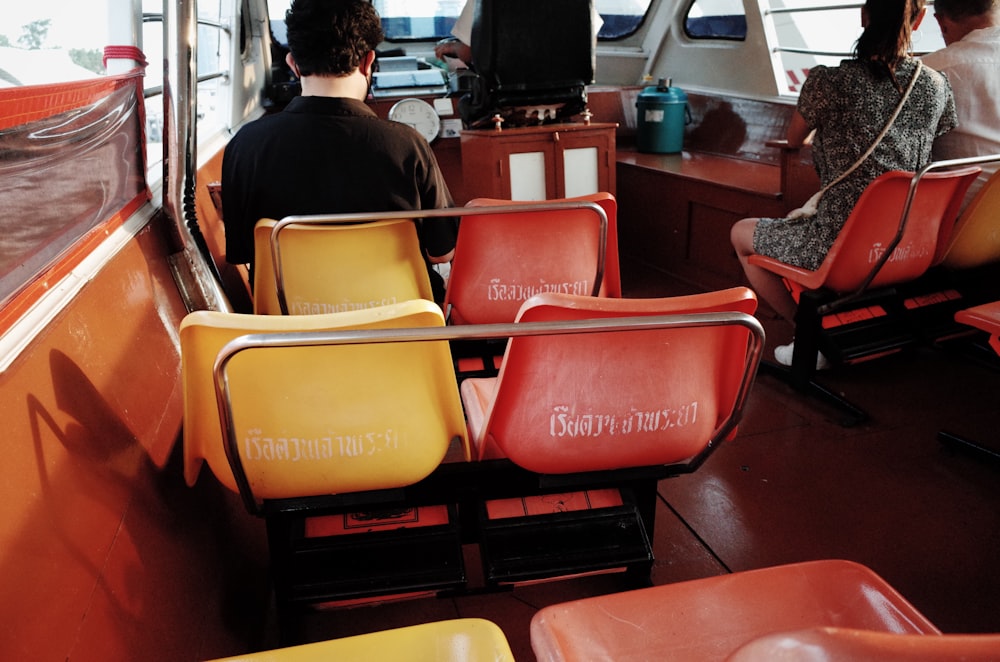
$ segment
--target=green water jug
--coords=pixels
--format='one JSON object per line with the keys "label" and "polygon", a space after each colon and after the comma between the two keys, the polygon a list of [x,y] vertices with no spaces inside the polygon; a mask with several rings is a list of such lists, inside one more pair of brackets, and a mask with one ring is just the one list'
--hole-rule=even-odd
{"label": "green water jug", "polygon": [[637,96],[637,147],[640,152],[655,153],[677,153],[682,151],[685,124],[689,115],[687,96],[681,88],[671,87],[671,79],[660,79],[657,85],[644,88]]}

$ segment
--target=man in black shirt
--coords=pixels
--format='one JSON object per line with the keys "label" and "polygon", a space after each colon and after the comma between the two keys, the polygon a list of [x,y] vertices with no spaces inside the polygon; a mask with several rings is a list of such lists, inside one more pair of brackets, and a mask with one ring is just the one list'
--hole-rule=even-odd
{"label": "man in black shirt", "polygon": [[[364,102],[370,88],[377,46],[384,39],[380,19],[369,0],[294,0],[285,18],[290,52],[285,61],[301,80],[302,95],[293,99],[283,111],[246,124],[225,148],[222,171],[222,195],[227,261],[234,264],[249,263],[253,269],[253,227],[259,219],[309,214],[386,211],[452,207],[453,201],[430,146],[412,127],[380,118]],[[418,223],[418,235],[429,264],[450,261],[458,228],[453,219],[428,219]],[[443,283],[438,275],[429,269],[436,298],[443,297]]]}

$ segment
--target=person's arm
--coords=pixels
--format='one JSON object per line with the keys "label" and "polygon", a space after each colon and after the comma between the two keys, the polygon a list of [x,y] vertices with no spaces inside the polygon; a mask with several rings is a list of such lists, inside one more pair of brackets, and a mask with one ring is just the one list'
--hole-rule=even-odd
{"label": "person's arm", "polygon": [[439,41],[436,45],[434,51],[437,58],[443,61],[445,57],[456,58],[467,64],[471,64],[472,58],[471,47],[463,42],[455,38],[450,38]]}
{"label": "person's arm", "polygon": [[231,264],[247,264],[252,262],[252,223],[249,230],[246,218],[247,212],[245,206],[244,183],[235,165],[237,148],[234,138],[227,147],[223,157],[221,181],[222,216],[225,234],[226,250],[225,260]]}
{"label": "person's arm", "polygon": [[797,109],[792,115],[786,134],[787,147],[794,148],[798,148],[811,143],[813,131],[807,124],[805,119]]}
{"label": "person's arm", "polygon": [[472,53],[470,45],[472,41],[472,26],[474,18],[474,0],[468,0],[464,5],[451,30],[451,37],[439,41],[435,47],[435,56],[442,60],[446,57],[459,59],[467,65],[472,65]]}
{"label": "person's arm", "polygon": [[455,250],[453,249],[444,255],[440,256],[434,256],[427,254],[427,258],[429,262],[436,264],[449,262],[453,259]]}
{"label": "person's arm", "polygon": [[[420,208],[429,209],[442,209],[454,207],[454,202],[443,174],[432,150],[423,140],[418,146],[420,166],[418,170]],[[436,264],[450,262],[453,257],[457,238],[458,214],[454,217],[443,217],[424,219],[417,224],[418,233],[425,256],[430,263]]]}

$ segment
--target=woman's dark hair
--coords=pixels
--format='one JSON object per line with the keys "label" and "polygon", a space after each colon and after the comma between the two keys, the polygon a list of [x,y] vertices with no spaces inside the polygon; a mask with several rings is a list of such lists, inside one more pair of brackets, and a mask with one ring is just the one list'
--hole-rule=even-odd
{"label": "woman's dark hair", "polygon": [[302,75],[345,75],[357,68],[366,54],[374,50],[383,39],[383,32],[380,18],[369,0],[293,0],[285,19],[289,49]]}
{"label": "woman's dark hair", "polygon": [[867,0],[863,8],[867,15],[868,23],[855,45],[854,57],[867,64],[875,75],[891,77],[898,89],[902,89],[895,77],[896,66],[906,57],[910,50],[912,27],[925,5],[925,0]]}

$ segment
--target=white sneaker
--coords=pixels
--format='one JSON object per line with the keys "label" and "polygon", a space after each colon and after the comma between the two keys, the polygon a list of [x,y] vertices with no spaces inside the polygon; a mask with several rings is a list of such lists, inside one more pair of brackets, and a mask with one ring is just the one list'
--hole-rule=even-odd
{"label": "white sneaker", "polygon": [[[774,351],[775,360],[780,364],[786,366],[791,366],[794,352],[794,342],[776,347]],[[822,352],[817,352],[816,365],[816,370],[823,370],[830,367],[830,362]]]}

